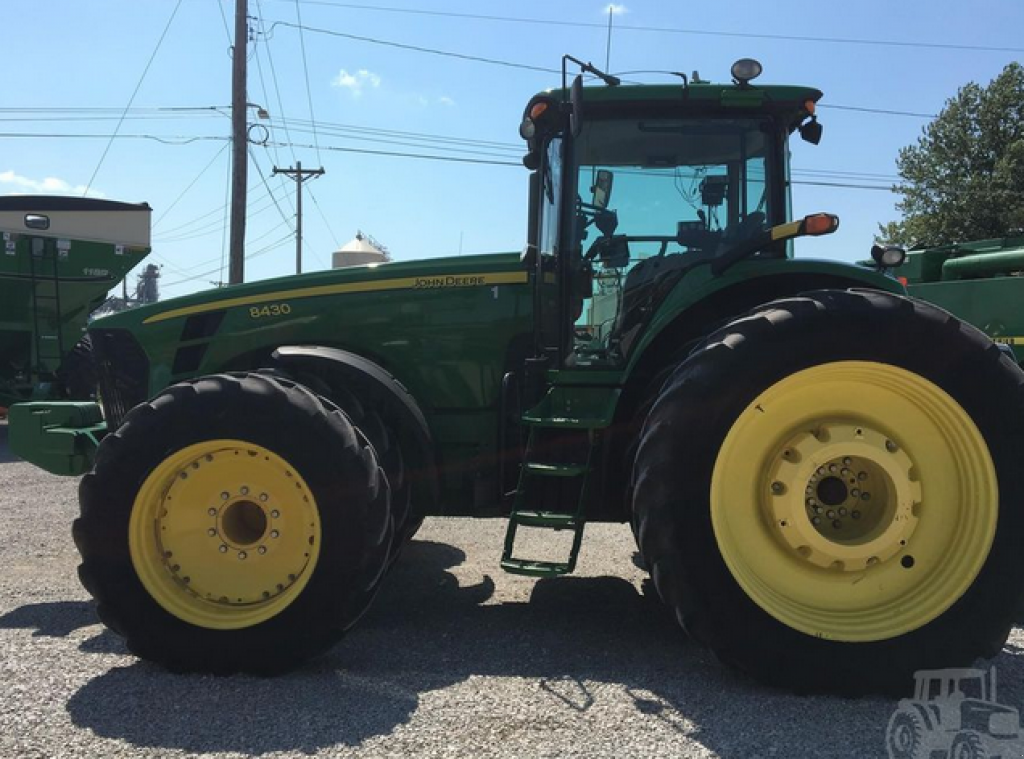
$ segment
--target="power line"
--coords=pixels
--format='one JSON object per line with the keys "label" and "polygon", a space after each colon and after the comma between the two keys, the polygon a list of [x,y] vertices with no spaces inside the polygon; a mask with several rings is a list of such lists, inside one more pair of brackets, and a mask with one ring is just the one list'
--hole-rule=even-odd
{"label": "power line", "polygon": [[126,106],[123,114],[102,153],[96,167],[83,192],[83,196],[87,195],[118,133],[123,122],[123,118],[127,113],[140,89],[169,29],[183,1],[178,0],[170,17],[167,22]]}
{"label": "power line", "polygon": [[315,120],[308,68],[301,14],[301,6],[299,0],[295,0],[295,8],[299,31],[300,46],[302,57],[310,119],[313,129],[314,144],[316,145],[317,158],[318,162],[322,163],[320,153]]}
{"label": "power line", "polygon": [[[437,156],[425,154],[409,153],[352,148],[324,145],[322,150],[351,153],[423,159],[462,163],[489,165],[497,165],[522,167],[522,163],[518,162],[463,158],[451,156]],[[293,147],[312,149],[314,146],[306,144],[291,143]],[[285,142],[279,145],[286,146]]]}
{"label": "power line", "polygon": [[932,119],[937,118],[937,114],[933,114],[874,108],[833,104],[818,103],[817,107],[831,109],[876,114],[904,116],[910,117]]}
{"label": "power line", "polygon": [[[887,40],[759,33],[732,32],[692,28],[664,27],[640,25],[616,24],[616,30],[701,36],[723,37],[868,46],[897,47],[980,52],[1000,52],[1023,53],[1024,48],[1012,47],[898,40]],[[500,22],[567,27],[606,29],[605,23],[569,21],[523,17],[517,17],[432,10],[419,8],[376,6],[327,0],[303,0],[307,4],[368,11]]]}
{"label": "power line", "polygon": [[154,141],[170,145],[185,145],[200,141],[225,141],[231,139],[224,136],[195,136],[138,134],[124,135],[115,133],[111,134],[38,133],[0,132],[0,137],[16,139],[21,138],[34,138],[45,139],[49,138],[70,139],[104,139],[116,137],[120,139],[137,139]]}
{"label": "power line", "polygon": [[205,174],[228,147],[228,143],[225,143],[214,155],[199,173],[189,184],[161,214],[152,224],[151,229],[155,230],[167,215]]}
{"label": "power line", "polygon": [[519,63],[503,60],[458,53],[364,36],[344,33],[327,29],[305,26],[300,26],[290,22],[276,21],[270,26],[271,32],[278,26],[289,27],[316,33],[402,49],[465,60],[512,68],[552,74],[560,74],[562,70]]}

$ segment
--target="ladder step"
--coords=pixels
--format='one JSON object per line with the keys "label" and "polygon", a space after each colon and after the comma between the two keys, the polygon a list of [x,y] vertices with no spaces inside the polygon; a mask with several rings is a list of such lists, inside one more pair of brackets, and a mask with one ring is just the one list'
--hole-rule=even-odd
{"label": "ladder step", "polygon": [[555,512],[539,511],[515,511],[510,514],[510,519],[522,526],[545,528],[557,530],[581,528],[584,522],[575,515]]}
{"label": "ladder step", "polygon": [[537,462],[527,462],[523,465],[528,473],[536,475],[558,477],[577,477],[587,473],[589,467],[585,464],[553,464]]}
{"label": "ladder step", "polygon": [[535,427],[557,429],[599,429],[607,426],[607,420],[600,418],[547,417],[524,415],[521,419],[525,425]]}
{"label": "ladder step", "polygon": [[508,558],[503,558],[500,565],[502,569],[508,573],[536,577],[553,577],[567,574],[572,571],[573,565],[569,563]]}

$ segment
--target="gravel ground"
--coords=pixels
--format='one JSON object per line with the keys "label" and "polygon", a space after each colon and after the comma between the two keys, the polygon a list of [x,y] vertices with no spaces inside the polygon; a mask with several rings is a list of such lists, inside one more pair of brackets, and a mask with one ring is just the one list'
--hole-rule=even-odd
{"label": "gravel ground", "polygon": [[[708,654],[687,641],[657,604],[641,593],[643,574],[632,564],[633,541],[625,526],[591,526],[575,576],[537,581],[506,575],[496,567],[504,532],[501,521],[429,519],[360,625],[332,653],[290,676],[274,679],[172,676],[127,654],[120,639],[96,623],[93,606],[76,579],[77,555],[69,534],[76,510],[76,480],[51,476],[13,459],[5,448],[6,429],[0,424],[0,757],[358,756],[451,757],[884,757],[884,731],[895,704],[892,700],[801,698],[761,688],[721,668]],[[1024,637],[1018,629],[998,662],[1001,702],[1019,707],[1024,699]]]}

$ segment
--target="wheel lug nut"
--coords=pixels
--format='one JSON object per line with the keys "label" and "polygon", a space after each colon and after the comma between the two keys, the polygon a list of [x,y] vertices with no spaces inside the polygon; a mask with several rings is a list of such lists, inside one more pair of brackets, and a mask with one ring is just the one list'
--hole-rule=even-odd
{"label": "wheel lug nut", "polygon": [[258,553],[262,555],[266,553],[268,549],[264,546],[260,546],[258,549]]}
{"label": "wheel lug nut", "polygon": [[207,532],[208,536],[212,537],[216,536],[217,532],[215,528],[209,528]]}
{"label": "wheel lug nut", "polygon": [[240,492],[244,497],[244,495],[248,495],[249,491],[249,487],[243,486],[240,488]]}
{"label": "wheel lug nut", "polygon": [[221,499],[223,500],[227,500],[230,498],[230,494],[225,491],[221,493]]}
{"label": "wheel lug nut", "polygon": [[858,473],[857,478],[858,476],[858,480],[862,481],[866,480],[868,476],[867,473],[862,471]]}
{"label": "wheel lug nut", "polygon": [[866,501],[870,500],[870,493],[866,492],[862,492],[860,497],[862,501]]}
{"label": "wheel lug nut", "polygon": [[786,489],[784,484],[780,481],[776,481],[771,484],[771,492],[776,495],[780,495],[784,493]]}
{"label": "wheel lug nut", "polygon": [[821,514],[823,511],[822,507],[817,505],[813,508],[816,514]]}
{"label": "wheel lug nut", "polygon": [[216,508],[209,508],[208,511],[208,515],[212,516],[216,516],[218,512]]}
{"label": "wheel lug nut", "polygon": [[848,466],[852,464],[852,459],[849,457],[844,457],[843,461],[843,465],[844,464]]}
{"label": "wheel lug nut", "polygon": [[850,469],[843,467],[840,472],[844,477],[849,475],[850,473]]}
{"label": "wheel lug nut", "polygon": [[838,467],[834,464],[830,464],[832,465],[829,465],[828,470],[830,473],[835,473],[838,471]]}
{"label": "wheel lug nut", "polygon": [[851,496],[855,498],[859,497],[860,493],[859,489],[855,488],[852,488],[850,492]]}
{"label": "wheel lug nut", "polygon": [[894,453],[898,450],[898,446],[891,440],[887,440],[885,445],[888,452]]}
{"label": "wheel lug nut", "polygon": [[830,509],[826,512],[827,519],[834,519],[836,515],[834,510]]}
{"label": "wheel lug nut", "polygon": [[842,527],[842,523],[840,520],[837,520],[833,521],[833,526],[835,529],[839,529]]}
{"label": "wheel lug nut", "polygon": [[825,467],[819,467],[817,471],[817,475],[822,475],[826,474],[826,470]]}
{"label": "wheel lug nut", "polygon": [[812,517],[812,524],[817,525],[821,524],[821,518],[817,516],[813,516],[815,517]]}
{"label": "wheel lug nut", "polygon": [[241,560],[245,560],[247,557],[247,553],[244,551],[240,551],[238,554],[238,559]]}
{"label": "wheel lug nut", "polygon": [[218,549],[221,553],[225,553],[229,550],[228,549],[227,545],[222,544]]}
{"label": "wheel lug nut", "polygon": [[271,514],[272,518],[276,518],[275,519],[280,517],[280,512],[275,509],[271,511]]}
{"label": "wheel lug nut", "polygon": [[838,512],[840,516],[846,516],[847,514],[847,509],[844,507],[840,507],[842,508],[839,508]]}
{"label": "wheel lug nut", "polygon": [[853,510],[851,514],[852,518],[856,520],[860,518],[861,514],[862,513],[858,510]]}
{"label": "wheel lug nut", "polygon": [[266,502],[268,499],[268,495],[265,493],[261,493],[258,499],[262,502]]}
{"label": "wheel lug nut", "polygon": [[278,538],[280,534],[278,530],[272,530],[270,534],[271,538]]}

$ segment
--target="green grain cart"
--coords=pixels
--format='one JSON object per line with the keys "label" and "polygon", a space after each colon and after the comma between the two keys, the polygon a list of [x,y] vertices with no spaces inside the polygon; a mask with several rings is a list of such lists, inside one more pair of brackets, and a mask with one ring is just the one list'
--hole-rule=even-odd
{"label": "green grain cart", "polygon": [[[827,213],[791,220],[789,190],[790,135],[818,142],[815,88],[754,84],[760,65],[746,58],[734,65],[730,84],[626,85],[584,64],[604,85],[541,92],[528,101],[521,127],[529,173],[529,230],[525,252],[391,263],[268,280],[184,297],[96,321],[89,329],[98,355],[102,405],[31,403],[13,408],[11,443],[16,453],[57,473],[83,476],[74,537],[83,558],[79,573],[103,620],[137,655],[177,671],[274,673],[287,670],[332,647],[359,618],[425,515],[506,517],[509,528],[499,563],[508,572],[548,578],[572,571],[588,522],[630,523],[659,595],[689,634],[724,661],[763,681],[799,691],[871,692],[906,689],[915,670],[964,665],[999,652],[1024,602],[1024,423],[1024,374],[983,332],[907,294],[896,279],[872,268],[792,258],[793,239],[832,232],[839,220]],[[561,560],[537,560],[520,541],[529,530],[560,530],[568,545]]]}
{"label": "green grain cart", "polygon": [[0,407],[35,398],[89,398],[96,392],[90,345],[85,333],[89,314],[104,301],[108,292],[150,252],[150,208],[144,204],[131,204],[87,198],[48,196],[0,196],[0,229],[4,248],[0,258]]}
{"label": "green grain cart", "polygon": [[947,245],[910,251],[904,264],[895,271],[906,280],[910,295],[932,302],[980,328],[994,340],[1011,348],[1018,362],[1024,361],[1024,236]]}

